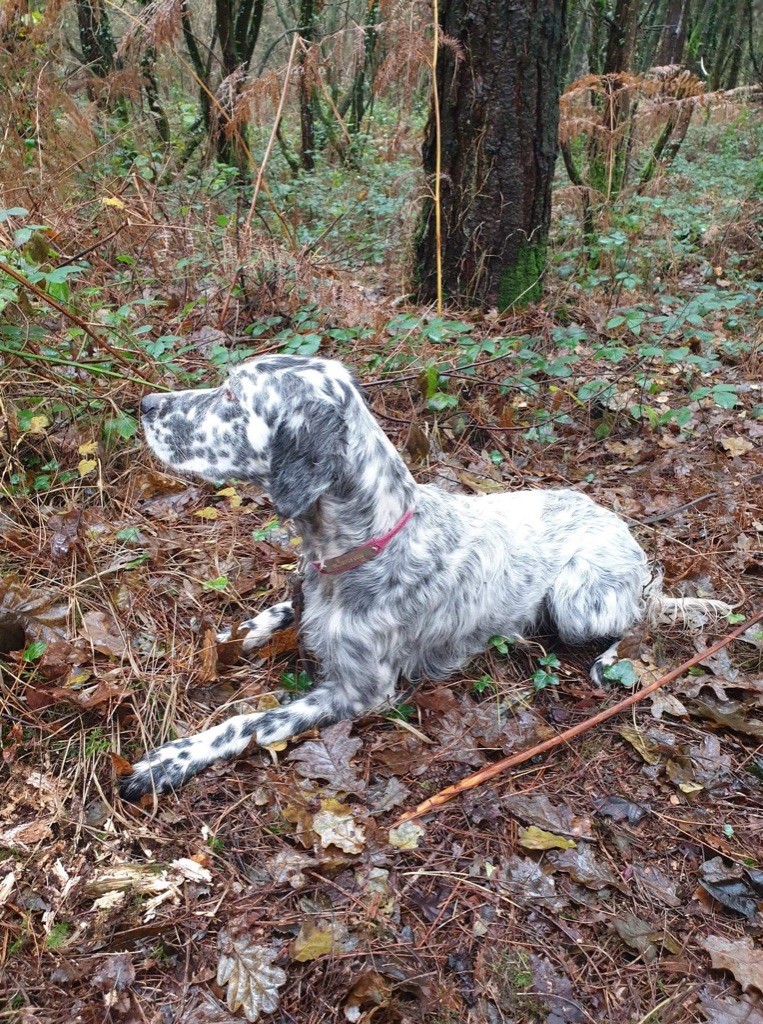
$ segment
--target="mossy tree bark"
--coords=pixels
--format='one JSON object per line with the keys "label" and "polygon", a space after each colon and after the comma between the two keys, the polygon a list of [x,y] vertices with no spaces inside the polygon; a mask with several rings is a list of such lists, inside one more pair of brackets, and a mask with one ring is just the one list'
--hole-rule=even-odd
{"label": "mossy tree bark", "polygon": [[[441,187],[443,284],[447,300],[455,305],[505,309],[539,298],[551,209],[551,186],[557,150],[558,107],[566,12],[566,0],[440,0],[440,29],[445,39],[439,50],[437,79],[442,124],[442,164]],[[436,297],[434,202],[425,201],[416,244],[416,275],[420,300],[430,302]],[[423,152],[425,170],[430,177],[435,169],[435,111],[430,115]]]}

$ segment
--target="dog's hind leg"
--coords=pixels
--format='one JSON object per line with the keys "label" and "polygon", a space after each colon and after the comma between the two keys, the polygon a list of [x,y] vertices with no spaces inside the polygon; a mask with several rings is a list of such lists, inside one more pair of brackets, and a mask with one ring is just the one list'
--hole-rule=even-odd
{"label": "dog's hind leg", "polygon": [[644,584],[644,565],[636,558],[614,568],[605,568],[580,557],[575,557],[559,572],[546,598],[546,606],[553,624],[564,642],[577,645],[604,640],[612,641],[622,637],[644,617],[645,605],[642,593]]}
{"label": "dog's hind leg", "polygon": [[581,557],[573,558],[558,575],[546,599],[548,612],[561,639],[574,645],[596,644],[601,652],[594,661],[589,672],[591,680],[599,687],[607,682],[606,670],[617,662],[619,645],[629,636],[644,618],[645,606],[643,595],[645,564],[635,551],[635,556],[614,568],[604,567]]}
{"label": "dog's hind leg", "polygon": [[294,623],[295,617],[292,602],[288,601],[274,605],[250,619],[241,623],[236,627],[230,627],[219,632],[217,636],[218,643],[223,643],[229,641],[235,636],[243,639],[242,650],[247,652],[265,644],[275,632],[288,627]]}
{"label": "dog's hind leg", "polygon": [[326,726],[344,719],[355,718],[383,704],[393,693],[396,681],[391,672],[380,670],[373,679],[365,666],[359,665],[357,679],[347,686],[336,681],[323,683],[313,691],[287,705],[263,712],[235,716],[214,727],[182,739],[167,743],[147,753],[133,767],[132,773],[120,779],[120,793],[123,799],[135,801],[148,792],[165,793],[176,789],[217,760],[227,760],[242,754],[254,739],[261,746],[271,745],[319,726]]}
{"label": "dog's hind leg", "polygon": [[619,646],[626,637],[620,637],[616,639],[608,637],[606,649],[599,654],[592,663],[589,672],[590,679],[599,687],[604,686],[611,682],[605,672],[619,661]]}

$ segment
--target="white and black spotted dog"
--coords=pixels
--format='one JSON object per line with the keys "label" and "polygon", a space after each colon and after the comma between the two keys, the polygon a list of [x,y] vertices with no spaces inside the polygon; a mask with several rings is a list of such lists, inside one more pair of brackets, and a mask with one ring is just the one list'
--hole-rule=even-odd
{"label": "white and black spotted dog", "polygon": [[[287,705],[259,713],[236,715],[219,725],[149,751],[120,783],[123,797],[134,800],[146,793],[173,790],[215,761],[241,754],[253,740],[267,746],[319,726],[362,715],[393,700],[398,680],[443,679],[485,650],[492,636],[525,637],[551,627],[565,643],[610,647],[593,665],[594,679],[614,658],[616,641],[645,617],[705,606],[728,612],[722,603],[664,598],[649,571],[646,555],[618,516],[574,490],[531,490],[477,497],[454,495],[416,481],[370,412],[349,371],[338,362],[316,358],[265,355],[232,370],[222,387],[146,396],[142,403],[142,423],[151,451],[172,469],[216,482],[233,479],[254,483],[268,492],[279,515],[294,519],[305,559],[300,637],[320,668],[315,690]],[[283,602],[245,622],[244,650],[253,649],[295,620],[291,602]]]}

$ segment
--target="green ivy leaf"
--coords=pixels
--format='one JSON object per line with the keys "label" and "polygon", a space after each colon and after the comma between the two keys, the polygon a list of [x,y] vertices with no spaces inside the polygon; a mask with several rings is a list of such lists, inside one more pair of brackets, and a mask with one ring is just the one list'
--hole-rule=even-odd
{"label": "green ivy leaf", "polygon": [[603,673],[605,678],[619,683],[626,687],[633,687],[638,681],[639,677],[632,662],[627,659],[622,659],[612,665],[605,668]]}
{"label": "green ivy leaf", "polygon": [[560,680],[557,674],[548,672],[544,669],[539,669],[531,676],[531,680],[536,690],[540,690],[550,685],[560,685]]}

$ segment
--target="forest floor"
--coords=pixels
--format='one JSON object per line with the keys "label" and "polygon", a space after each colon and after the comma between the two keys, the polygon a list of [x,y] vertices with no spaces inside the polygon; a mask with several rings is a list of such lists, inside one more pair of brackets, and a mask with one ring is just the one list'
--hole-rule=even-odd
{"label": "forest floor", "polygon": [[[514,316],[435,314],[404,302],[405,238],[415,219],[420,183],[413,146],[358,172],[330,170],[272,195],[288,209],[297,249],[235,235],[230,184],[218,181],[180,195],[137,176],[111,179],[75,210],[61,183],[38,182],[34,210],[4,214],[8,238],[33,221],[60,258],[34,257],[35,228],[8,245],[3,260],[22,250],[48,293],[87,321],[92,334],[6,277],[1,345],[4,479],[0,597],[2,756],[0,779],[0,1021],[220,1024],[272,1007],[272,1021],[458,1024],[763,1022],[763,629],[758,627],[628,713],[472,791],[402,831],[392,828],[402,812],[463,775],[585,720],[629,692],[620,682],[598,690],[586,676],[590,652],[497,644],[459,678],[423,686],[394,712],[335,727],[274,754],[260,752],[214,768],[155,806],[136,808],[119,802],[115,777],[147,747],[223,719],[238,701],[257,707],[307,685],[290,640],[248,660],[215,646],[216,629],[285,597],[295,566],[295,551],[278,545],[269,501],[247,485],[219,488],[170,477],[152,461],[138,433],[137,404],[145,390],[219,380],[226,364],[258,351],[320,352],[347,360],[365,384],[373,409],[419,480],[472,494],[525,487],[576,486],[625,517],[675,593],[710,595],[738,604],[736,621],[761,607],[763,514],[763,232],[759,120],[745,110],[694,127],[671,174],[603,218],[595,259],[581,247],[577,193],[559,183],[546,299]],[[642,684],[669,670],[733,629],[724,621],[651,631],[629,658]]]}

